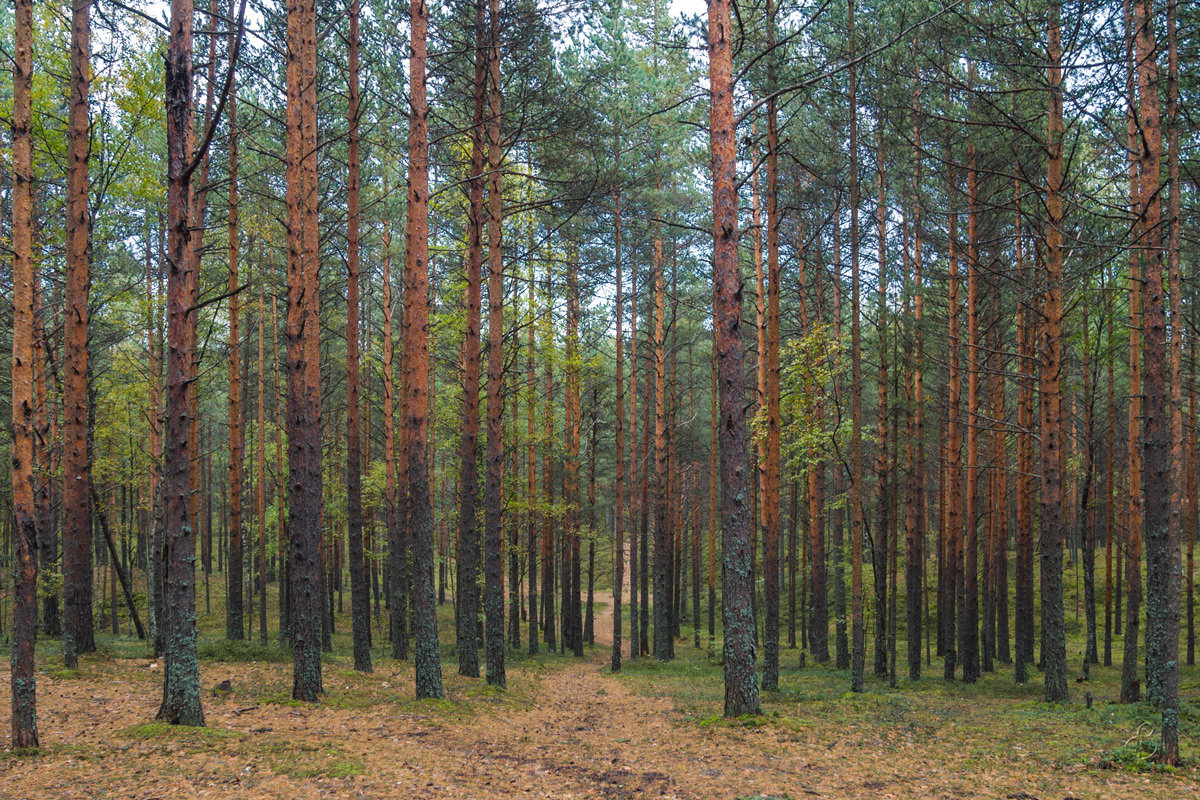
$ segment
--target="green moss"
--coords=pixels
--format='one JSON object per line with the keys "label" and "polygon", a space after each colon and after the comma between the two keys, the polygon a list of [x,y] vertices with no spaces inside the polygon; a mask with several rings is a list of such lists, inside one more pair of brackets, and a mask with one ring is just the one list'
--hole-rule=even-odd
{"label": "green moss", "polygon": [[80,669],[61,669],[49,672],[48,676],[53,679],[58,680],[73,680],[85,677],[85,673]]}
{"label": "green moss", "polygon": [[116,731],[117,735],[124,738],[138,740],[164,739],[198,741],[216,741],[236,739],[243,735],[236,731],[215,728],[174,725],[158,722],[146,722],[120,729]]}
{"label": "green moss", "polygon": [[1155,772],[1164,773],[1174,773],[1176,768],[1166,764],[1158,763],[1157,759],[1162,755],[1161,741],[1155,737],[1124,745],[1102,755],[1100,761],[1101,768],[1137,773]]}
{"label": "green moss", "polygon": [[319,745],[275,740],[260,745],[257,750],[265,756],[275,774],[301,779],[318,778],[346,778],[365,772],[365,764],[359,759],[349,756],[338,746],[329,744]]}
{"label": "green moss", "polygon": [[199,645],[199,655],[202,660],[232,663],[262,662],[267,663],[290,663],[293,655],[289,649],[279,646],[266,646],[248,641],[231,641],[222,639],[213,641],[203,642]]}

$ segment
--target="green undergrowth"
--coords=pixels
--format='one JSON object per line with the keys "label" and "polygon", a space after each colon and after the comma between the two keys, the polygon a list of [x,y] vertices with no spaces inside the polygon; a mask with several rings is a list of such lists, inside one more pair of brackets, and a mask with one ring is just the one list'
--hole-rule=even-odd
{"label": "green undergrowth", "polygon": [[[750,731],[770,728],[782,735],[833,743],[847,740],[868,745],[881,739],[914,744],[937,758],[969,768],[1001,764],[1017,767],[1116,769],[1139,772],[1167,772],[1153,759],[1160,713],[1147,703],[1119,704],[1120,667],[1092,667],[1090,680],[1071,685],[1071,703],[1048,705],[1042,699],[1044,689],[1039,672],[1025,685],[1016,685],[1012,666],[1001,665],[972,685],[942,680],[939,662],[923,669],[923,678],[913,682],[902,676],[895,687],[872,675],[868,662],[865,692],[849,692],[850,672],[822,664],[798,668],[798,651],[782,650],[779,691],[762,693],[762,714],[726,720],[721,714],[724,688],[721,663],[705,648],[692,648],[685,631],[673,661],[665,663],[649,658],[626,660],[616,677],[630,689],[644,696],[669,699],[684,726]],[[1181,740],[1185,751],[1200,741],[1200,710],[1185,700],[1180,711]],[[1183,687],[1197,684],[1197,668],[1183,667]],[[1085,691],[1092,694],[1092,709],[1085,706]],[[1183,769],[1195,769],[1194,761]]]}

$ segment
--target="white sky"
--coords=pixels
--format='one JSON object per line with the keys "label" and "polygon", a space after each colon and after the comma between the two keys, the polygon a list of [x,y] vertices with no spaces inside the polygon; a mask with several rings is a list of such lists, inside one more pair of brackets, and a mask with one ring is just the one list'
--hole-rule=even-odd
{"label": "white sky", "polygon": [[672,15],[676,16],[683,15],[697,15],[704,17],[707,12],[707,4],[706,0],[670,0],[670,6]]}

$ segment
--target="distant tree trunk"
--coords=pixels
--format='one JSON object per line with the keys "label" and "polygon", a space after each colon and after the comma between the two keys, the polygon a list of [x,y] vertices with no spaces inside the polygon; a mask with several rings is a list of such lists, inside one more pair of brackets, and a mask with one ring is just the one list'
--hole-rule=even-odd
{"label": "distant tree trunk", "polygon": [[547,266],[545,289],[547,300],[546,317],[542,322],[544,329],[543,357],[545,364],[545,383],[546,403],[543,422],[542,463],[543,497],[544,503],[541,522],[542,570],[541,588],[543,639],[551,652],[557,649],[556,627],[554,510],[555,472],[554,385],[553,352],[554,348],[550,301],[552,297],[551,267]]}
{"label": "distant tree trunk", "polygon": [[462,345],[463,393],[458,509],[459,534],[457,538],[456,646],[460,675],[475,677],[479,675],[477,638],[479,609],[478,575],[480,546],[476,506],[478,490],[478,457],[482,244],[484,201],[485,162],[484,97],[487,90],[488,53],[485,3],[476,2],[474,30],[475,59],[473,93],[472,142],[469,183],[468,244],[465,262],[466,271],[465,326]]}
{"label": "distant tree trunk", "polygon": [[[1027,682],[1029,667],[1034,664],[1033,544],[1032,515],[1034,484],[1033,428],[1034,416],[1033,344],[1036,338],[1035,315],[1028,299],[1021,299],[1017,309],[1018,356],[1017,360],[1018,392],[1016,455],[1017,460],[1014,601],[1015,680],[1019,685]],[[1025,285],[1031,285],[1025,264],[1019,200],[1021,187],[1017,183],[1015,197],[1014,233],[1016,273]]]}
{"label": "distant tree trunk", "polygon": [[433,575],[433,527],[427,451],[428,440],[429,349],[428,180],[428,141],[426,87],[426,38],[428,18],[425,0],[412,0],[410,8],[411,32],[409,68],[410,86],[410,120],[408,174],[408,246],[406,250],[405,355],[410,372],[406,394],[406,427],[408,455],[408,522],[412,544],[412,592],[416,694],[418,698],[440,698],[445,695],[442,684]]}
{"label": "distant tree trunk", "polygon": [[[764,657],[763,690],[778,689],[779,656],[780,494],[780,426],[781,422],[780,349],[780,310],[781,280],[778,245],[780,216],[778,197],[778,120],[777,101],[773,96],[767,103],[767,186],[766,191],[767,237],[767,310],[766,393],[767,423],[765,477],[762,504],[762,522],[764,533],[765,648]],[[766,12],[768,27],[768,46],[773,48],[775,40],[775,6],[768,0]],[[774,86],[775,56],[768,59],[768,84]],[[790,607],[794,618],[794,589]],[[793,625],[791,636],[793,647],[795,638]]]}
{"label": "distant tree trunk", "polygon": [[[1006,356],[1003,350],[1001,326],[998,321],[992,337],[993,352],[997,353],[1000,360],[994,379],[993,412],[998,424],[993,436],[996,487],[994,509],[996,532],[994,546],[995,568],[994,605],[995,628],[994,653],[1000,664],[1011,664],[1009,613],[1008,562],[1008,473],[1005,377],[1007,373]],[[1002,313],[1003,304],[997,303],[997,314]]]}
{"label": "distant tree trunk", "polygon": [[89,0],[72,0],[66,213],[66,317],[64,327],[65,373],[63,383],[64,424],[63,497],[63,570],[65,605],[63,657],[67,668],[76,668],[78,655],[94,651],[92,550],[90,499],[88,493],[90,478],[88,378],[89,372],[88,332],[89,296],[89,162],[90,8]]}
{"label": "distant tree trunk", "polygon": [[[266,455],[265,430],[265,342],[264,331],[265,289],[260,275],[260,294],[258,306],[258,432],[257,476],[256,485],[256,514],[258,525],[258,571],[259,579],[258,588],[260,596],[260,644],[266,646],[268,642],[267,615],[267,588],[268,578],[266,548],[266,476],[265,459]],[[260,241],[259,264],[263,264],[261,239]]]}
{"label": "distant tree trunk", "polygon": [[611,668],[614,673],[621,670],[622,622],[622,594],[625,578],[624,504],[626,465],[624,418],[624,345],[623,320],[624,312],[622,242],[622,214],[621,195],[618,188],[614,201],[614,246],[616,291],[615,310],[615,442],[614,527],[615,549],[614,553],[613,618]]}
{"label": "distant tree trunk", "polygon": [[635,660],[640,654],[639,582],[638,533],[638,520],[641,507],[637,490],[639,472],[644,472],[645,466],[638,457],[638,340],[637,317],[639,299],[637,289],[637,271],[635,262],[631,269],[631,295],[630,310],[631,314],[630,337],[631,342],[630,393],[630,435],[628,461],[629,467],[631,533],[629,549],[630,573],[629,577],[630,589],[630,657]]}
{"label": "distant tree trunk", "polygon": [[362,492],[362,458],[360,434],[359,365],[360,178],[360,157],[359,28],[360,0],[349,0],[348,79],[348,111],[349,137],[348,153],[347,290],[347,470],[347,509],[354,668],[362,672],[372,672],[370,645],[370,599],[364,560]]}
{"label": "distant tree trunk", "polygon": [[595,622],[594,618],[595,592],[595,542],[597,530],[596,525],[596,454],[598,439],[600,410],[599,406],[598,387],[593,384],[589,425],[588,466],[588,545],[587,596],[583,621],[582,641],[591,645],[595,645]]}
{"label": "distant tree trunk", "polygon": [[888,479],[888,431],[887,301],[888,279],[886,263],[886,189],[883,145],[881,124],[877,151],[878,197],[876,206],[877,224],[877,334],[878,342],[876,466],[877,491],[876,526],[874,533],[872,562],[875,594],[875,614],[874,675],[882,679],[888,675],[887,649],[888,611],[888,532],[890,528],[890,507],[891,497]]}
{"label": "distant tree trunk", "polygon": [[529,280],[528,345],[526,355],[526,380],[528,396],[527,408],[527,454],[528,558],[527,568],[529,576],[529,655],[538,654],[538,624],[537,620],[538,600],[538,517],[536,477],[537,468],[536,457],[535,419],[537,410],[536,379],[534,365],[536,345],[535,283],[533,277],[533,267],[531,262]]}
{"label": "distant tree trunk", "polygon": [[1049,58],[1048,145],[1044,274],[1042,280],[1040,351],[1042,500],[1041,549],[1041,617],[1043,632],[1042,664],[1045,675],[1045,701],[1065,702],[1069,699],[1067,675],[1062,566],[1063,535],[1061,342],[1062,334],[1062,248],[1063,124],[1061,50],[1057,2],[1051,4],[1047,36],[1047,50]]}
{"label": "distant tree trunk", "polygon": [[[978,558],[979,552],[979,433],[980,361],[979,322],[978,183],[974,138],[969,136],[967,144],[967,189],[968,223],[967,259],[968,279],[968,370],[967,457],[962,573],[962,606],[959,610],[959,648],[958,659],[962,665],[964,683],[975,683],[980,675]],[[971,83],[974,76],[974,61],[968,68]]]}
{"label": "distant tree trunk", "polygon": [[[230,105],[229,170],[228,281],[229,300],[228,353],[228,409],[229,431],[228,472],[229,524],[226,612],[226,639],[239,641],[245,638],[243,626],[243,499],[245,450],[242,401],[243,387],[240,380],[239,359],[241,353],[239,273],[238,204],[237,186],[238,152],[236,104]],[[210,57],[215,49],[210,47]]]}
{"label": "distant tree trunk", "polygon": [[1198,395],[1196,386],[1197,362],[1197,341],[1193,336],[1191,348],[1191,381],[1189,389],[1190,420],[1189,425],[1191,432],[1188,453],[1189,477],[1189,490],[1187,532],[1187,547],[1185,580],[1187,625],[1186,663],[1190,666],[1195,665],[1195,583],[1194,558],[1196,531],[1200,521],[1200,450],[1200,428],[1198,424]]}
{"label": "distant tree trunk", "polygon": [[407,599],[401,581],[405,556],[399,518],[399,501],[396,470],[394,345],[393,338],[393,307],[391,268],[391,241],[390,230],[385,220],[382,238],[383,258],[381,279],[383,296],[383,402],[384,414],[383,427],[385,459],[385,523],[389,550],[386,579],[389,614],[389,628],[393,659],[407,660],[407,634],[406,617]]}
{"label": "distant tree trunk", "polygon": [[[1093,377],[1093,349],[1091,335],[1090,308],[1084,307],[1083,312],[1084,337],[1081,356],[1084,393],[1084,473],[1078,506],[1084,537],[1083,571],[1084,576],[1083,600],[1085,616],[1085,665],[1099,664],[1098,651],[1095,598],[1095,536],[1094,511],[1091,499],[1095,460],[1094,415],[1096,381]],[[1089,673],[1085,666],[1085,676]]]}
{"label": "distant tree trunk", "polygon": [[709,515],[708,591],[708,639],[710,652],[714,647],[715,632],[717,528],[718,524],[719,448],[718,367],[716,331],[714,326],[712,348],[712,362],[710,386],[710,416]]}
{"label": "distant tree trunk", "polygon": [[[47,360],[48,339],[44,322],[43,296],[39,269],[32,270],[33,314],[33,355],[32,368],[35,378],[36,415],[34,444],[35,472],[35,523],[37,527],[37,559],[42,574],[55,575],[59,552],[54,499],[55,495],[53,471],[57,425],[57,416],[46,378],[50,365]],[[42,631],[49,637],[58,637],[62,635],[59,591],[44,591],[42,595]],[[147,291],[150,292],[150,234],[146,229]],[[151,321],[147,328],[147,351],[153,359],[154,347]],[[157,393],[157,381],[152,367],[148,372],[151,398]],[[149,469],[153,481],[157,481],[158,459],[153,459]],[[156,411],[152,411],[147,417],[153,442]],[[139,536],[138,561],[145,566],[141,555],[145,544],[144,533]],[[31,243],[36,235],[31,221]],[[151,402],[150,409],[156,409],[158,404]],[[14,185],[16,181],[16,167],[14,163]]]}
{"label": "distant tree trunk", "polygon": [[566,452],[565,474],[567,513],[566,537],[564,541],[563,554],[564,614],[563,629],[564,647],[570,645],[575,656],[583,657],[580,592],[580,504],[581,401],[579,340],[579,297],[578,274],[579,245],[577,241],[571,244],[567,260],[567,319],[565,392]]}
{"label": "distant tree trunk", "polygon": [[640,472],[640,490],[638,531],[640,572],[639,585],[641,600],[639,604],[639,654],[650,655],[650,629],[651,599],[650,586],[651,579],[650,536],[649,528],[651,507],[650,484],[652,449],[653,414],[654,410],[652,368],[652,316],[648,309],[646,323],[645,362],[643,383],[644,387],[640,462],[643,466]]}
{"label": "distant tree trunk", "polygon": [[290,592],[290,626],[293,655],[293,699],[313,702],[323,693],[320,651],[323,625],[322,558],[320,536],[321,498],[321,442],[319,364],[319,294],[315,291],[318,271],[316,112],[316,24],[313,0],[289,0],[287,11],[287,204],[288,208],[287,321],[286,325],[288,402],[287,413],[289,480],[288,512]]}
{"label": "distant tree trunk", "polygon": [[504,401],[503,310],[504,290],[503,279],[502,218],[503,214],[502,177],[500,40],[500,17],[499,0],[489,0],[488,94],[489,247],[488,264],[488,345],[486,477],[485,492],[485,594],[486,680],[488,685],[506,686],[503,578],[503,405]]}
{"label": "distant tree trunk", "polygon": [[957,247],[957,214],[953,207],[953,196],[956,190],[953,176],[949,184],[950,204],[948,253],[949,271],[948,294],[948,336],[949,344],[946,477],[947,483],[947,522],[944,535],[943,581],[944,585],[941,613],[942,651],[944,658],[944,680],[954,680],[958,656],[956,645],[956,612],[959,581],[959,568],[962,552],[962,532],[964,527],[961,464],[962,439],[959,419],[961,384],[959,361],[960,336],[959,331],[959,265]]}
{"label": "distant tree trunk", "polygon": [[1105,593],[1104,651],[1103,666],[1112,666],[1113,622],[1114,545],[1119,548],[1119,541],[1115,541],[1116,531],[1115,457],[1116,445],[1115,366],[1115,351],[1112,345],[1115,311],[1113,299],[1114,291],[1105,285],[1107,373],[1107,384],[1105,468]]}
{"label": "distant tree trunk", "polygon": [[919,100],[914,97],[913,154],[913,218],[912,263],[913,329],[911,371],[912,405],[909,426],[909,448],[916,450],[908,468],[905,513],[906,553],[905,558],[907,650],[909,678],[914,681],[921,678],[921,609],[924,553],[926,536],[921,501],[925,485],[924,462],[924,373],[922,332],[924,291],[921,222],[921,205],[918,193],[921,182],[921,150]]}
{"label": "distant tree trunk", "polygon": [[724,672],[725,690],[724,713],[728,718],[761,711],[750,614],[752,587],[750,580],[750,519],[748,514],[747,435],[744,413],[743,354],[741,327],[741,292],[737,256],[736,126],[733,110],[730,7],[727,0],[710,0],[708,8],[708,44],[711,96],[710,121],[713,180],[713,248],[714,316],[720,407],[719,429],[722,489]]}
{"label": "distant tree trunk", "polygon": [[[509,597],[508,610],[508,645],[514,652],[521,644],[521,620],[523,615],[521,574],[520,513],[514,511],[505,527],[507,532],[508,586]],[[512,446],[507,448],[510,459],[508,469],[512,477],[512,488],[509,495],[510,500],[519,497],[520,463],[520,450],[517,445],[520,415],[520,393],[514,393],[511,397],[511,419],[509,431]],[[513,319],[506,335],[511,337],[515,350],[520,351],[519,319]],[[519,351],[512,356],[514,365],[519,357]]]}
{"label": "distant tree trunk", "polygon": [[12,289],[13,313],[11,379],[12,445],[11,470],[15,549],[15,582],[11,668],[12,748],[19,749],[37,748],[39,743],[36,719],[35,645],[37,630],[37,552],[38,542],[34,446],[36,431],[35,373],[44,367],[35,360],[35,304],[32,221],[33,216],[31,111],[32,107],[32,49],[33,41],[32,0],[17,0],[14,21],[12,143]]}
{"label": "distant tree trunk", "polygon": [[196,340],[196,316],[190,288],[196,284],[197,265],[192,240],[190,179],[195,157],[192,151],[192,55],[193,5],[191,0],[172,0],[167,52],[165,84],[168,155],[168,198],[167,221],[168,312],[163,499],[165,581],[163,603],[164,678],[162,703],[156,716],[169,724],[204,725],[199,692],[199,677],[193,583],[194,519],[191,513],[191,408],[188,397]]}
{"label": "distant tree trunk", "polygon": [[273,295],[271,307],[272,338],[273,387],[275,427],[274,439],[275,457],[274,493],[276,502],[278,548],[279,620],[279,640],[281,644],[289,644],[291,635],[290,631],[289,586],[287,558],[288,544],[288,534],[284,504],[282,441],[282,416],[283,398],[279,385],[279,342],[277,305]]}
{"label": "distant tree trunk", "polygon": [[[1125,704],[1141,700],[1141,686],[1138,677],[1138,643],[1140,624],[1141,589],[1142,471],[1140,444],[1142,419],[1142,350],[1141,333],[1144,323],[1142,309],[1142,275],[1140,250],[1137,246],[1129,248],[1129,403],[1127,433],[1128,475],[1127,539],[1125,548],[1126,618],[1124,629],[1122,677],[1120,698]],[[1125,0],[1127,127],[1129,198],[1133,242],[1140,242],[1145,234],[1140,217],[1142,205],[1138,175],[1137,154],[1140,150],[1134,111],[1136,99],[1133,0]]]}
{"label": "distant tree trunk", "polygon": [[663,243],[660,231],[656,225],[653,237],[653,296],[654,318],[653,341],[654,407],[654,472],[651,484],[654,513],[654,563],[653,567],[654,655],[657,660],[666,661],[670,659],[670,644],[672,636],[669,561],[668,549],[673,541],[668,519],[667,498],[668,459],[666,437],[664,294]]}
{"label": "distant tree trunk", "polygon": [[[808,532],[809,590],[812,598],[811,612],[807,621],[809,630],[809,648],[816,663],[829,662],[828,629],[828,591],[825,554],[824,495],[825,474],[824,461],[818,459],[811,463],[808,472]],[[799,295],[802,331],[807,335],[813,332],[813,322],[805,296],[805,290],[809,283],[806,259],[802,254],[799,259]],[[814,387],[812,418],[808,423],[815,427],[821,425],[823,418],[823,397],[824,387]],[[798,244],[804,244],[802,235],[798,240]]]}
{"label": "distant tree trunk", "polygon": [[[850,645],[847,627],[847,610],[845,570],[845,504],[840,502],[833,507],[831,523],[832,530],[833,580],[833,603],[835,646],[835,667],[840,670],[850,669],[851,663]],[[831,287],[832,313],[836,334],[839,338],[843,335],[842,282],[840,204],[842,200],[839,196],[833,229],[834,259],[831,265],[832,277]],[[844,496],[846,476],[843,461],[840,459],[832,465],[832,494],[835,499]],[[842,408],[840,377],[836,376],[831,381],[830,390],[834,408]]]}
{"label": "distant tree trunk", "polygon": [[849,501],[851,507],[852,633],[851,691],[860,692],[864,690],[865,637],[863,566],[864,506],[865,502],[862,442],[862,410],[861,313],[858,228],[859,194],[857,128],[857,78],[855,54],[855,0],[848,0],[849,80],[849,125],[850,155],[849,166],[851,273],[851,354],[852,366],[851,389],[851,481]]}

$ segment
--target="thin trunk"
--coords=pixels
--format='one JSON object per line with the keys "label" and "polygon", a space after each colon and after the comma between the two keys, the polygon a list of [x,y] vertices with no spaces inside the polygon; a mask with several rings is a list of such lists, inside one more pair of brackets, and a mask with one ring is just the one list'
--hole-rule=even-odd
{"label": "thin trunk", "polygon": [[948,251],[949,270],[948,299],[948,334],[949,346],[946,477],[947,489],[947,520],[944,528],[944,555],[942,562],[941,640],[944,659],[944,680],[954,680],[957,662],[956,617],[959,583],[959,567],[962,550],[962,532],[964,527],[961,464],[962,433],[959,419],[961,384],[959,361],[960,338],[959,333],[959,266],[957,246],[957,213],[953,207],[953,196],[957,190],[952,177],[948,188],[951,196]]}
{"label": "thin trunk", "polygon": [[906,622],[908,638],[908,667],[910,680],[918,680],[921,675],[921,603],[925,533],[921,499],[925,483],[923,456],[924,418],[924,401],[922,332],[924,299],[921,206],[919,195],[921,179],[919,99],[914,98],[913,207],[912,281],[913,307],[913,328],[911,372],[912,406],[909,427],[909,447],[916,450],[908,471],[905,529],[906,535]]}
{"label": "thin trunk", "polygon": [[237,187],[238,171],[238,148],[236,106],[236,100],[229,107],[230,130],[229,161],[228,286],[229,293],[228,358],[228,407],[229,439],[228,462],[229,536],[226,611],[226,639],[239,641],[245,638],[243,623],[243,500],[245,451],[242,400],[243,389],[239,371],[239,358],[241,354],[239,268],[238,201]]}
{"label": "thin trunk", "polygon": [[[962,665],[963,682],[968,684],[976,682],[980,673],[979,632],[978,541],[979,523],[978,505],[979,495],[979,434],[980,358],[979,325],[978,181],[974,140],[969,138],[967,145],[967,194],[968,232],[967,255],[968,285],[968,354],[967,453],[965,507],[962,548],[962,605],[958,611],[959,645],[958,660]],[[975,65],[972,61],[968,71],[973,79]]]}
{"label": "thin trunk", "polygon": [[[362,452],[360,434],[359,372],[360,366],[359,344],[360,200],[360,153],[359,30],[360,0],[349,0],[348,79],[348,111],[349,137],[348,153],[347,288],[347,445],[346,458],[347,480],[347,512],[354,668],[361,672],[372,672],[370,645],[370,599],[364,560],[362,489]],[[261,384],[260,380],[260,441],[261,437]],[[261,371],[261,325],[260,321],[260,375]]]}
{"label": "thin trunk", "polygon": [[[1129,403],[1127,432],[1128,478],[1127,539],[1125,549],[1126,617],[1123,636],[1124,642],[1120,700],[1125,703],[1138,702],[1141,698],[1141,686],[1138,677],[1138,652],[1142,591],[1141,587],[1142,473],[1140,444],[1142,419],[1142,332],[1143,328],[1141,252],[1137,246],[1129,248]],[[1129,199],[1133,240],[1139,242],[1143,234],[1137,155],[1140,151],[1134,113],[1136,99],[1133,0],[1125,0],[1125,26],[1127,77],[1126,90],[1128,107],[1126,116],[1128,153]]]}
{"label": "thin trunk", "polygon": [[888,614],[888,532],[891,526],[890,515],[891,490],[888,481],[888,429],[887,302],[888,280],[886,261],[886,191],[882,129],[880,124],[877,154],[878,186],[877,213],[877,325],[878,351],[876,459],[877,499],[872,561],[875,595],[874,675],[880,679],[888,675],[887,647]]}
{"label": "thin trunk", "polygon": [[857,75],[855,55],[855,0],[848,0],[849,80],[849,168],[851,275],[851,481],[849,501],[851,507],[852,635],[851,692],[862,692],[864,688],[865,636],[863,567],[864,506],[865,502],[862,435],[861,295],[859,268],[859,232],[858,228],[859,194],[857,131]]}
{"label": "thin trunk", "polygon": [[527,483],[526,504],[527,508],[528,548],[527,570],[529,577],[528,605],[529,611],[529,655],[538,654],[539,627],[537,622],[538,600],[538,523],[536,473],[536,438],[535,419],[537,411],[537,400],[534,362],[536,347],[535,292],[532,261],[530,265],[528,315],[526,322],[529,331],[526,358]]}
{"label": "thin trunk", "polygon": [[651,482],[651,500],[654,510],[654,554],[653,577],[654,657],[660,661],[669,661],[672,635],[672,616],[668,549],[672,546],[672,533],[668,517],[668,460],[666,436],[666,407],[665,344],[663,243],[660,230],[656,226],[653,238],[653,261],[652,265],[654,321],[653,338],[654,412],[654,472]]}
{"label": "thin trunk", "polygon": [[[765,478],[761,503],[764,544],[765,639],[763,690],[777,690],[779,667],[780,483],[781,456],[780,452],[781,396],[780,373],[780,313],[781,279],[778,244],[780,215],[778,199],[778,120],[777,101],[772,97],[767,104],[767,185],[766,189],[767,251],[766,391],[767,421]],[[768,46],[773,48],[775,39],[775,6],[768,0],[766,12],[768,24]],[[768,85],[774,86],[775,58],[768,59]],[[794,620],[794,589],[789,606]],[[791,630],[791,642],[794,647],[794,625]]]}
{"label": "thin trunk", "polygon": [[403,571],[404,552],[399,518],[399,501],[396,470],[395,391],[393,320],[394,303],[392,293],[390,228],[385,220],[382,237],[383,260],[382,267],[383,340],[383,425],[385,472],[385,523],[388,545],[388,559],[385,579],[389,614],[389,633],[392,645],[392,658],[407,660],[407,635],[406,616],[407,600],[400,578]]}
{"label": "thin trunk", "polygon": [[455,609],[456,646],[459,674],[472,677],[479,676],[477,632],[480,600],[478,582],[480,545],[477,515],[481,298],[482,248],[486,146],[484,124],[484,97],[487,90],[487,61],[489,48],[486,42],[486,8],[483,2],[476,2],[474,33],[475,40],[471,157],[469,182],[468,243],[465,262],[466,280],[464,336],[462,346],[463,392],[458,507],[457,568],[457,585]]}
{"label": "thin trunk", "polygon": [[641,652],[641,643],[639,608],[639,564],[638,551],[639,539],[637,522],[642,505],[637,491],[639,473],[645,470],[644,462],[638,458],[638,339],[637,316],[638,300],[636,263],[631,270],[631,301],[630,305],[631,319],[630,331],[631,349],[630,384],[630,434],[628,459],[629,467],[631,532],[629,550],[630,573],[629,577],[630,589],[629,613],[630,617],[630,658],[637,659]]}
{"label": "thin trunk", "polygon": [[625,577],[624,503],[626,466],[624,404],[624,345],[623,320],[624,312],[622,242],[622,214],[621,195],[618,189],[614,206],[614,246],[616,293],[615,308],[615,415],[615,442],[614,527],[615,549],[614,553],[613,618],[611,668],[614,673],[620,671],[622,658],[622,595]]}

